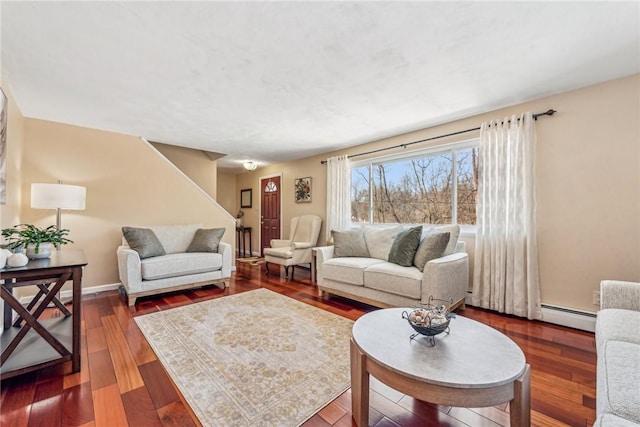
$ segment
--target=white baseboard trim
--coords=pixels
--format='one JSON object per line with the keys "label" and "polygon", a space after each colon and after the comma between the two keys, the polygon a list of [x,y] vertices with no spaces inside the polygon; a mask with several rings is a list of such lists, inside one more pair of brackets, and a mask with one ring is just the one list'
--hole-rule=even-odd
{"label": "white baseboard trim", "polygon": [[[558,325],[595,333],[596,313],[548,304],[542,304],[542,321]],[[468,290],[465,300],[465,304],[472,306],[471,299],[472,292]]]}
{"label": "white baseboard trim", "polygon": [[[112,290],[116,290],[120,287],[121,283],[120,282],[112,284],[101,285],[90,287],[83,287],[81,290],[82,295],[86,295],[95,294]],[[72,298],[72,290],[64,290],[60,292],[60,298],[63,299]],[[19,300],[21,304],[25,305],[29,304],[35,295],[23,297]]]}

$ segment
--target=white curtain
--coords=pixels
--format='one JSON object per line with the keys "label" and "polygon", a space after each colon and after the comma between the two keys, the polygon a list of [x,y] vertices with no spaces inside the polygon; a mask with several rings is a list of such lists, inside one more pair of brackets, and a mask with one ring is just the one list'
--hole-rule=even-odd
{"label": "white curtain", "polygon": [[499,122],[482,123],[480,132],[478,197],[477,204],[477,229],[474,266],[472,304],[478,306],[531,319],[541,319],[541,314],[537,249],[535,195],[535,164],[536,142],[535,124],[531,113],[525,113],[518,119],[516,115]]}
{"label": "white curtain", "polygon": [[350,163],[347,156],[338,156],[327,159],[327,213],[326,234],[328,239],[331,234],[331,230],[345,230],[351,227],[351,199],[350,195],[351,177],[351,172]]}

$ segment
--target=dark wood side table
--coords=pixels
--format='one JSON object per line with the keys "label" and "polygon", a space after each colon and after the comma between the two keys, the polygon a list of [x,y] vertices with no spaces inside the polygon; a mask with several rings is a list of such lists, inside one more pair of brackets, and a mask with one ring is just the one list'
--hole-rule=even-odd
{"label": "dark wood side table", "polygon": [[311,281],[315,283],[317,282],[317,248],[312,248],[311,250],[312,254],[311,269]]}
{"label": "dark wood side table", "polygon": [[248,233],[249,239],[249,257],[253,256],[252,249],[252,227],[236,227],[237,240],[238,250],[238,256],[242,251],[242,257],[246,257],[246,246],[245,237]]}
{"label": "dark wood side table", "polygon": [[[81,292],[83,267],[87,264],[83,250],[60,250],[54,252],[51,257],[46,259],[32,260],[24,267],[0,269],[0,296],[4,303],[4,325],[1,338],[0,380],[68,361],[72,362],[72,372],[79,372],[81,365],[80,355],[81,323]],[[13,294],[13,289],[27,286],[36,286],[39,292],[25,309]],[[72,312],[57,299],[56,295],[68,279],[73,281]],[[56,304],[64,316],[43,320],[38,319],[50,303]],[[18,316],[13,320],[14,310]]]}

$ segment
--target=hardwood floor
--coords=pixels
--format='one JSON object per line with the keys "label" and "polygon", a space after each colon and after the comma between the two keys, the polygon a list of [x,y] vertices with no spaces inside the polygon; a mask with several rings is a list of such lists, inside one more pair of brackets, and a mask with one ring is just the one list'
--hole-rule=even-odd
{"label": "hardwood floor", "polygon": [[[135,316],[263,287],[354,320],[374,308],[341,298],[319,299],[314,286],[310,283],[308,271],[296,268],[295,279],[287,281],[273,269],[269,277],[263,273],[264,267],[237,262],[237,271],[226,290],[213,287],[155,297],[141,298],[132,314],[118,292],[114,291],[84,297],[82,317],[82,371],[75,374],[64,374],[70,371],[70,363],[2,381],[0,396],[0,425],[16,427],[23,426],[193,426],[199,424],[182,399],[133,320]],[[593,334],[540,322],[533,322],[470,307],[460,314],[487,324],[508,335],[522,348],[531,367],[531,392],[532,426],[591,426],[595,419],[595,343]],[[396,426],[503,426],[509,425],[508,404],[487,408],[463,408],[439,406],[415,400],[388,387],[372,378],[370,425],[379,427]],[[303,426],[353,426],[350,408],[350,394],[348,390],[306,422]],[[58,316],[57,309],[49,309],[48,317]]]}

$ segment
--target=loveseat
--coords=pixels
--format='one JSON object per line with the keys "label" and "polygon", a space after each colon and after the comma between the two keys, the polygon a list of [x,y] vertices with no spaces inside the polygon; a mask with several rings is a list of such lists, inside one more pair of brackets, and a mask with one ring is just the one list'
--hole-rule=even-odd
{"label": "loveseat", "polygon": [[597,315],[596,326],[597,370],[596,422],[594,426],[602,427],[615,426],[623,427],[640,425],[640,283],[605,280],[600,284],[601,308]]}
{"label": "loveseat", "polygon": [[[418,227],[398,226],[388,227],[366,226],[361,229],[341,233],[333,232],[334,245],[316,248],[316,265],[319,295],[333,294],[380,307],[402,306],[411,307],[429,303],[430,297],[443,301],[453,309],[457,307],[463,308],[469,282],[469,264],[464,242],[458,240],[460,228],[455,225],[438,227]],[[412,233],[410,249],[402,246],[407,241],[400,238]]]}
{"label": "loveseat", "polygon": [[201,224],[156,226],[144,227],[123,227],[123,237],[122,244],[117,250],[119,276],[130,306],[134,305],[138,297],[215,284],[227,287],[225,281],[231,277],[232,254],[231,245],[220,241],[225,229],[203,229]]}

